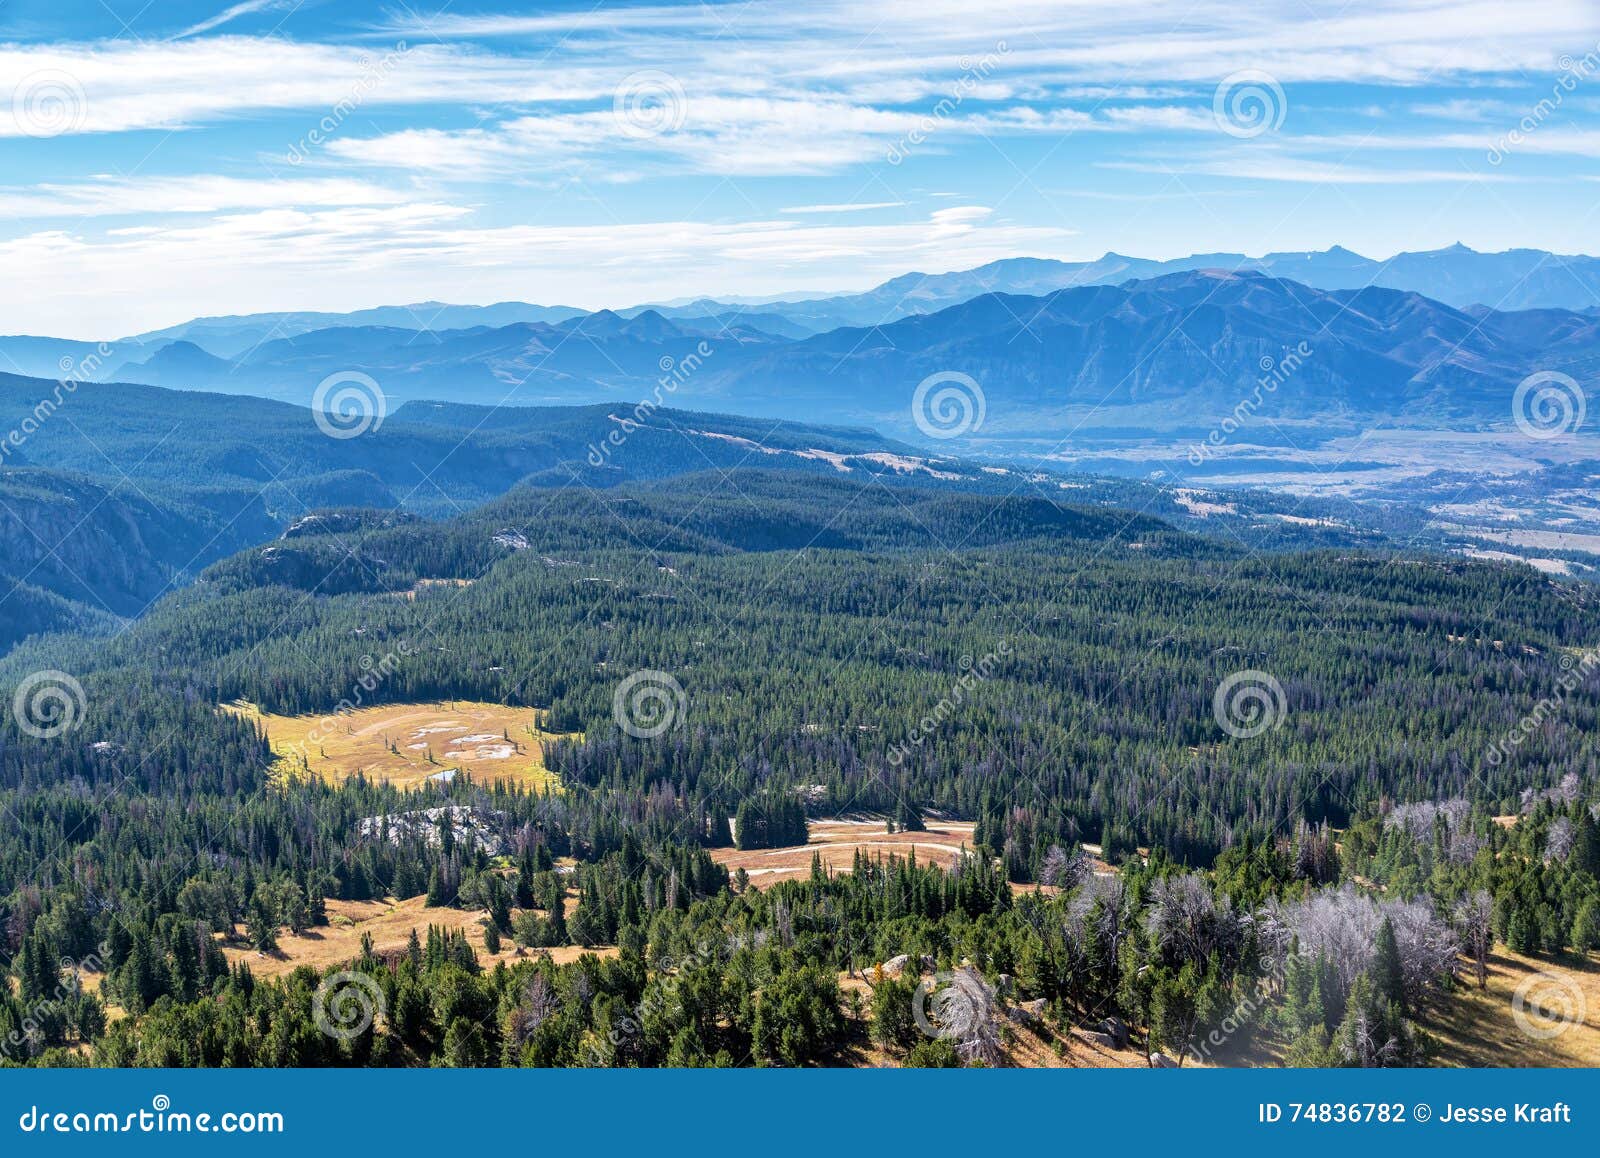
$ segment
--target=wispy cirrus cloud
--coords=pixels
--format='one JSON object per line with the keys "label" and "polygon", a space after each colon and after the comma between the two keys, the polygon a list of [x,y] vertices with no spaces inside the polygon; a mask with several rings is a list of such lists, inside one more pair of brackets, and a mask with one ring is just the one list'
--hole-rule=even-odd
{"label": "wispy cirrus cloud", "polygon": [[199,175],[178,177],[123,178],[106,175],[75,183],[44,183],[27,187],[0,186],[0,217],[26,218],[190,214],[297,206],[366,206],[404,203],[415,196],[364,181],[346,178],[280,179]]}
{"label": "wispy cirrus cloud", "polygon": [[971,89],[970,102],[1147,100],[1150,93],[1197,93],[1244,64],[1268,71],[1282,83],[1420,84],[1449,77],[1502,76],[1555,68],[1561,51],[1592,49],[1600,18],[1584,0],[1555,0],[1514,10],[1486,0],[1359,0],[1319,13],[1291,0],[1265,7],[1210,0],[1157,0],[1137,7],[1107,0],[1062,5],[1051,0],[1005,0],[976,13],[964,2],[892,0],[870,6],[831,0],[799,7],[773,0],[677,7],[645,6],[527,15],[411,14],[360,43],[315,43],[276,38],[201,35],[266,6],[259,1],[235,5],[174,40],[0,45],[0,90],[10,90],[41,70],[66,72],[83,86],[87,111],[78,132],[109,132],[208,124],[246,112],[325,108],[345,95],[384,41],[409,43],[406,65],[369,98],[373,104],[531,109],[545,106],[545,119],[560,117],[572,101],[605,105],[631,73],[650,68],[671,72],[713,115],[718,101],[760,100],[871,117],[946,94],[954,80],[988,55],[995,59]]}
{"label": "wispy cirrus cloud", "polygon": [[225,267],[236,287],[232,308],[264,311],[290,300],[312,309],[441,297],[461,301],[541,300],[596,307],[678,296],[686,266],[703,272],[710,282],[756,286],[754,293],[835,287],[838,260],[848,259],[860,285],[900,272],[908,262],[930,270],[965,268],[1023,250],[1058,255],[1072,236],[1070,228],[1001,221],[988,206],[951,206],[913,220],[873,223],[752,219],[728,222],[658,220],[626,224],[474,226],[471,208],[438,203],[232,213],[189,222],[115,229],[93,235],[64,230],[39,231],[0,243],[0,263],[34,270],[25,294],[5,304],[10,325],[85,336],[158,327],[195,314],[216,312],[215,290],[195,278],[195,271]]}
{"label": "wispy cirrus cloud", "polygon": [[[1002,36],[1009,42],[1014,69],[1136,84],[1175,80],[1215,79],[1237,68],[1242,57],[1286,80],[1342,80],[1415,82],[1453,72],[1507,72],[1553,65],[1552,45],[1595,23],[1595,12],[1581,0],[1555,0],[1514,10],[1491,0],[1356,0],[1323,9],[1289,0],[1246,6],[1227,0],[1154,0],[1138,5],[1098,0],[1063,5],[1059,0],[994,0],[977,13],[965,0],[884,0],[869,6],[846,0],[816,0],[803,6],[772,0],[730,0],[691,6],[650,5],[532,14],[413,13],[391,23],[388,33],[550,46],[575,54],[608,50],[616,44],[671,45],[680,60],[686,41],[700,41],[707,56],[732,53],[762,63],[776,45],[788,76],[809,71],[824,77],[907,71],[986,49]],[[881,43],[897,46],[894,54],[864,48]]]}
{"label": "wispy cirrus cloud", "polygon": [[1238,156],[1206,161],[1138,162],[1107,162],[1106,167],[1140,172],[1182,175],[1200,175],[1260,181],[1334,186],[1353,185],[1408,185],[1450,183],[1517,183],[1528,178],[1495,172],[1484,172],[1463,168],[1385,168],[1350,162],[1326,162],[1283,153],[1257,156]]}
{"label": "wispy cirrus cloud", "polygon": [[869,211],[903,207],[906,203],[902,201],[820,204],[781,207],[779,213],[804,215],[815,214],[828,214]]}
{"label": "wispy cirrus cloud", "polygon": [[[298,42],[260,37],[220,36],[161,42],[120,41],[32,45],[0,44],[0,93],[24,93],[39,76],[70,78],[80,107],[65,130],[70,133],[107,133],[194,128],[249,114],[294,111],[319,114],[340,104],[369,82],[378,62],[372,49],[363,45]],[[459,47],[423,44],[405,48],[404,64],[363,95],[363,103],[375,107],[430,104],[453,107],[502,102],[537,103],[596,99],[611,93],[610,69],[553,70],[532,59],[478,54]],[[12,108],[0,108],[0,136],[31,135]]]}
{"label": "wispy cirrus cloud", "polygon": [[175,33],[174,39],[196,36],[212,31],[243,17],[267,11],[289,11],[298,6],[298,0],[243,0],[210,17]]}

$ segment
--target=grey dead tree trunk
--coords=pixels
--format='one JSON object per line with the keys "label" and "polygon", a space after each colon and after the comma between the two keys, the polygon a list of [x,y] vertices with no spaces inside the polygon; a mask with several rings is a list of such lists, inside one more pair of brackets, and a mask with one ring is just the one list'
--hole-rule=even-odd
{"label": "grey dead tree trunk", "polygon": [[1487,986],[1487,960],[1493,944],[1493,902],[1488,892],[1480,889],[1465,896],[1457,903],[1453,916],[1464,949],[1473,960],[1478,986],[1483,991]]}

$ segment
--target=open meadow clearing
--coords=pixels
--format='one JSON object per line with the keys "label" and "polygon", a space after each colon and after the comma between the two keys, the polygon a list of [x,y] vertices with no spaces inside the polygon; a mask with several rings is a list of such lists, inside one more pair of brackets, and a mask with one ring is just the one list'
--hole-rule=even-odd
{"label": "open meadow clearing", "polygon": [[927,831],[887,833],[884,818],[812,820],[807,844],[774,849],[737,850],[730,848],[712,850],[712,857],[731,871],[744,868],[754,886],[766,889],[779,881],[805,877],[810,871],[813,854],[819,854],[825,867],[837,872],[849,872],[857,850],[872,859],[897,856],[903,859],[914,853],[919,862],[951,867],[971,846],[975,824],[965,821],[944,821],[929,817],[926,821]]}
{"label": "open meadow clearing", "polygon": [[357,775],[406,789],[449,780],[463,772],[482,784],[502,780],[528,788],[544,789],[557,783],[557,778],[544,767],[542,741],[559,737],[542,729],[543,714],[538,709],[468,701],[449,701],[440,703],[380,705],[332,715],[283,716],[264,712],[251,703],[234,702],[223,709],[264,726],[277,760],[275,772],[288,777],[310,773],[336,783]]}
{"label": "open meadow clearing", "polygon": [[[363,935],[370,935],[375,953],[385,957],[403,952],[413,931],[424,944],[430,924],[452,932],[462,930],[484,966],[547,954],[559,964],[574,961],[585,953],[615,957],[616,948],[586,949],[580,946],[520,950],[509,936],[504,939],[500,953],[489,955],[483,943],[484,915],[478,911],[426,906],[426,897],[420,896],[404,900],[326,901],[329,924],[311,928],[299,936],[280,928],[276,950],[263,953],[230,941],[223,944],[223,952],[230,964],[247,963],[254,974],[261,977],[280,977],[303,965],[322,971],[347,965],[361,956]],[[570,913],[574,898],[569,898]]]}
{"label": "open meadow clearing", "polygon": [[[813,854],[820,856],[824,867],[834,872],[850,872],[856,851],[873,860],[914,856],[920,864],[935,864],[948,869],[966,855],[972,855],[974,822],[924,817],[926,831],[887,833],[885,817],[811,819],[807,844],[773,849],[749,849],[720,848],[711,850],[712,858],[733,872],[743,867],[755,887],[765,889],[781,881],[802,878],[810,873]],[[1108,875],[1115,870],[1100,859],[1098,846],[1084,845],[1096,875]],[[1056,891],[1048,886],[1013,883],[1013,892]]]}

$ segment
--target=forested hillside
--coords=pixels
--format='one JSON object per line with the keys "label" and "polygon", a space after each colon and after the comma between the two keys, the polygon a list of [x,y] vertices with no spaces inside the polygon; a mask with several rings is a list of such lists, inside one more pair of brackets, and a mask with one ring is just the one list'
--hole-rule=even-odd
{"label": "forested hillside", "polygon": [[[0,883],[18,995],[0,1013],[20,1034],[15,1059],[116,1064],[845,1064],[871,1050],[911,1064],[1007,1063],[1023,1033],[1048,1041],[1084,1027],[1171,1057],[1389,1064],[1427,1057],[1427,1032],[1481,927],[1525,952],[1581,951],[1595,944],[1596,591],[1519,568],[1380,552],[1253,553],[1129,512],[808,473],[739,470],[594,490],[525,488],[444,523],[349,509],[303,523],[286,539],[220,562],[110,642],[51,636],[0,662],[5,694],[49,671],[68,678],[68,721],[6,717],[0,740],[0,803],[20,821],[0,836]],[[354,705],[461,700],[521,703],[548,711],[543,757],[559,784],[546,794],[442,775],[413,794],[359,776],[333,785],[303,774],[318,752],[286,757],[225,703],[341,721]],[[952,868],[858,860],[853,873],[761,888],[714,857],[801,838],[806,819],[841,814],[914,830],[936,815],[975,822],[970,849]],[[241,945],[266,962],[345,902],[424,895],[440,916],[434,933],[398,955],[369,944],[341,977],[374,1011],[353,1034],[318,1033],[328,986],[314,971],[256,978]],[[28,1023],[62,959],[85,961],[96,984]],[[1208,1036],[1264,977],[1272,1011],[1217,1046]]]}
{"label": "forested hillside", "polygon": [[697,413],[660,406],[659,399],[581,407],[509,407],[414,401],[385,416],[381,404],[344,438],[336,420],[284,402],[120,384],[54,383],[0,374],[0,409],[41,415],[0,445],[0,597],[11,614],[0,618],[0,651],[31,635],[58,629],[113,628],[222,558],[291,533],[308,517],[329,509],[384,509],[443,520],[497,498],[518,485],[596,493],[625,483],[745,467],[987,494],[1036,493],[1090,505],[1128,507],[1273,550],[1311,544],[1375,546],[1388,534],[1417,534],[1421,512],[1395,503],[1382,508],[1263,495],[1194,508],[1196,491],[936,457],[864,429]]}

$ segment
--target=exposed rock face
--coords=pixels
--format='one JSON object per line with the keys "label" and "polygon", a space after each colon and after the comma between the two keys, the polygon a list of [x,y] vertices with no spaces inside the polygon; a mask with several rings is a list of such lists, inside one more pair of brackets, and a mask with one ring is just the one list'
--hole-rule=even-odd
{"label": "exposed rock face", "polygon": [[1116,1017],[1109,1017],[1102,1022],[1100,1026],[1101,1032],[1110,1037],[1116,1044],[1117,1049],[1127,1048],[1130,1040],[1130,1032],[1126,1024]]}
{"label": "exposed rock face", "polygon": [[511,846],[502,831],[505,821],[504,814],[496,810],[457,805],[444,806],[365,818],[360,821],[358,830],[363,837],[380,839],[387,835],[388,842],[396,844],[409,840],[418,840],[435,847],[441,843],[441,818],[448,816],[450,828],[455,840],[467,848],[481,848],[490,856],[505,855]]}
{"label": "exposed rock face", "polygon": [[185,509],[146,497],[132,485],[115,486],[48,470],[10,468],[0,472],[0,561],[5,573],[36,587],[114,615],[135,615],[170,586],[216,558],[237,549],[254,536],[267,537],[275,525],[259,500],[239,512],[239,520],[222,536],[207,512]]}
{"label": "exposed rock face", "polygon": [[313,512],[296,520],[284,530],[282,537],[287,540],[308,536],[328,534],[343,534],[372,529],[386,529],[396,526],[419,523],[420,517],[409,513],[378,509],[348,508]]}

